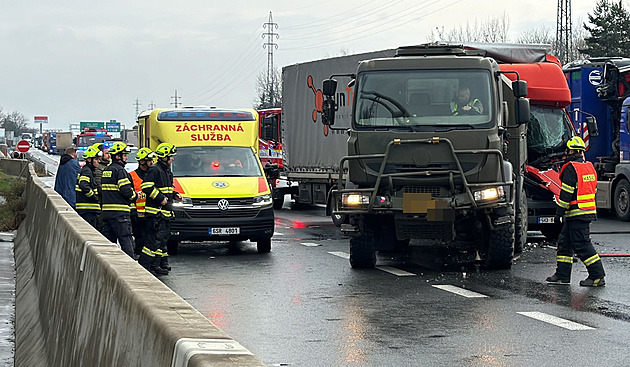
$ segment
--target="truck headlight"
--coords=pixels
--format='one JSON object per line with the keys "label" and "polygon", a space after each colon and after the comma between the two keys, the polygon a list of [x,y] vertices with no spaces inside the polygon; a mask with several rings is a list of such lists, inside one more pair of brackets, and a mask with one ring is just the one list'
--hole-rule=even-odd
{"label": "truck headlight", "polygon": [[370,199],[370,195],[361,193],[343,193],[342,196],[342,204],[345,206],[352,207],[361,206],[365,206],[369,205]]}
{"label": "truck headlight", "polygon": [[273,201],[271,195],[269,194],[265,195],[259,196],[253,198],[253,205],[256,206],[263,206],[272,204]]}
{"label": "truck headlight", "polygon": [[192,207],[193,205],[192,199],[189,197],[182,197],[182,201],[181,202],[175,201],[173,203],[173,207],[183,208],[184,207]]}
{"label": "truck headlight", "polygon": [[496,201],[505,197],[504,190],[502,186],[498,186],[480,190],[474,192],[474,200],[477,202],[487,202]]}

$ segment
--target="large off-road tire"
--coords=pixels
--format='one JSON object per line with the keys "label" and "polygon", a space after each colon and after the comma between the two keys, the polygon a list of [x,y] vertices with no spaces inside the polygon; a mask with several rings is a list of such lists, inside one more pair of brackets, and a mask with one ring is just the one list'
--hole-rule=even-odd
{"label": "large off-road tire", "polygon": [[541,225],[539,229],[541,233],[545,236],[547,240],[553,241],[557,241],[557,239],[558,239],[563,226],[562,223],[555,223],[553,224],[545,224]]}
{"label": "large off-road tire", "polygon": [[284,204],[284,195],[283,191],[279,190],[274,190],[272,194],[273,204],[273,209],[278,210],[282,208]]}
{"label": "large off-road tire", "polygon": [[625,221],[630,221],[630,183],[625,179],[621,179],[618,183],[615,188],[613,200],[614,200],[613,204],[615,213],[618,219]]}
{"label": "large off-road tire", "polygon": [[178,249],[179,241],[175,240],[168,240],[167,245],[167,250],[169,255],[177,255],[178,253]]}
{"label": "large off-road tire", "polygon": [[[488,269],[507,269],[511,268],[514,251],[515,233],[515,227],[514,223],[506,223],[504,224],[497,225],[490,229],[488,236],[488,245],[485,256],[485,264]],[[506,213],[514,218],[514,211],[510,207]]]}
{"label": "large off-road tire", "polygon": [[352,268],[374,268],[376,264],[376,256],[375,245],[377,239],[374,232],[370,230],[364,232],[361,236],[350,239],[350,263]]}
{"label": "large off-road tire", "polygon": [[269,253],[271,250],[271,238],[265,238],[263,239],[259,239],[255,242],[257,242],[257,252],[260,253]]}
{"label": "large off-road tire", "polygon": [[526,194],[524,190],[521,190],[520,195],[520,204],[516,214],[515,221],[515,233],[514,254],[520,254],[523,250],[527,242],[528,218],[528,207]]}

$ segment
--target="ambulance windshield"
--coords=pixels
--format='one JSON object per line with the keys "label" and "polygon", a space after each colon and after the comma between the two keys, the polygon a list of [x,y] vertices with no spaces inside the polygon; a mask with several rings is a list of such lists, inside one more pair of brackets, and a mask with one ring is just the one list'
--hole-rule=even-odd
{"label": "ambulance windshield", "polygon": [[256,177],[263,176],[252,148],[247,147],[209,147],[177,147],[178,153],[172,164],[172,172],[175,177]]}

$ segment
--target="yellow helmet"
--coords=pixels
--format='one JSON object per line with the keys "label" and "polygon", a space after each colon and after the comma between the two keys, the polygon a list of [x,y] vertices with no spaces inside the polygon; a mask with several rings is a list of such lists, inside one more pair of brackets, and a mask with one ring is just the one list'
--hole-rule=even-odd
{"label": "yellow helmet", "polygon": [[93,158],[98,157],[102,155],[101,151],[93,146],[89,146],[83,154],[83,158],[87,159],[88,158]]}
{"label": "yellow helmet", "polygon": [[136,156],[136,160],[140,161],[141,160],[151,160],[155,157],[155,153],[148,148],[144,147],[139,149]]}
{"label": "yellow helmet", "polygon": [[108,150],[111,155],[122,154],[128,154],[131,152],[130,151],[125,143],[118,141],[113,143],[112,147]]}
{"label": "yellow helmet", "polygon": [[173,144],[167,143],[162,143],[156,148],[155,153],[158,158],[163,158],[167,157],[174,156],[177,154],[176,148]]}
{"label": "yellow helmet", "polygon": [[584,151],[586,148],[585,144],[582,138],[577,136],[575,136],[570,139],[567,143],[567,148],[571,150],[582,151]]}

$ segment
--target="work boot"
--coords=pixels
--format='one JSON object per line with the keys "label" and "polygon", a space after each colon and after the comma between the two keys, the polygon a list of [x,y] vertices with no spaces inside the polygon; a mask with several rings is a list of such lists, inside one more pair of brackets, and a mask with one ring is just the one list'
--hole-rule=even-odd
{"label": "work boot", "polygon": [[167,271],[171,271],[171,268],[168,261],[168,257],[165,256],[160,259],[160,268],[167,270]]}
{"label": "work boot", "polygon": [[155,275],[168,275],[169,273],[169,271],[158,266],[151,266],[149,269],[150,272]]}
{"label": "work boot", "polygon": [[579,282],[579,285],[585,287],[592,287],[605,286],[605,280],[603,277],[594,279],[589,277]]}
{"label": "work boot", "polygon": [[551,285],[569,285],[570,283],[570,279],[566,279],[560,278],[555,274],[551,276],[546,278],[546,282]]}

